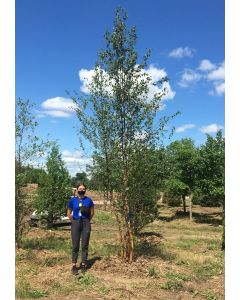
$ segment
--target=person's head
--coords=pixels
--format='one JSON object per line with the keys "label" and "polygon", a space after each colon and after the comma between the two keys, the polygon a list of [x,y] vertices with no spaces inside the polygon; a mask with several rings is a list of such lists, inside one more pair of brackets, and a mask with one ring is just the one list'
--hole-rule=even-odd
{"label": "person's head", "polygon": [[84,196],[85,193],[87,189],[86,185],[82,182],[81,182],[79,183],[78,183],[77,187],[76,185],[77,192],[79,196]]}

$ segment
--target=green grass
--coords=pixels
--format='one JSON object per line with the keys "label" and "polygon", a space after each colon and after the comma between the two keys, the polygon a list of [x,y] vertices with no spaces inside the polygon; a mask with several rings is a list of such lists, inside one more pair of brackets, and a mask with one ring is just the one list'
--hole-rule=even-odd
{"label": "green grass", "polygon": [[200,293],[205,299],[210,300],[216,300],[218,299],[216,294],[212,291],[211,290],[208,290],[204,291]]}
{"label": "green grass", "polygon": [[181,249],[188,250],[190,250],[200,243],[201,243],[201,240],[197,239],[191,239],[181,238],[181,239],[178,243],[177,241],[176,247],[177,247]]}
{"label": "green grass", "polygon": [[62,256],[53,256],[55,257],[47,256],[49,257],[45,257],[42,263],[42,266],[51,267],[56,266],[54,265],[60,264],[66,260],[66,259],[70,259],[69,258]]}
{"label": "green grass", "polygon": [[215,250],[213,251],[221,249],[221,240],[210,240],[207,244],[207,249],[210,250]]}
{"label": "green grass", "polygon": [[16,288],[16,297],[25,298],[30,298],[30,299],[34,298],[39,298],[48,296],[48,292],[44,290],[37,289],[33,289],[28,282],[27,282],[22,278]]}
{"label": "green grass", "polygon": [[159,276],[158,270],[157,270],[155,266],[151,265],[148,267],[148,276],[154,278],[158,278]]}
{"label": "green grass", "polygon": [[100,225],[116,225],[116,221],[114,216],[111,212],[107,211],[96,210],[96,212],[94,216],[94,222],[95,222]]}
{"label": "green grass", "polygon": [[97,283],[97,279],[91,274],[89,273],[85,273],[83,277],[76,278],[80,284],[82,288],[86,290],[87,288],[88,290],[91,286],[91,288]]}
{"label": "green grass", "polygon": [[98,292],[102,295],[107,295],[109,293],[110,289],[109,288],[105,286],[102,286],[98,288]]}
{"label": "green grass", "polygon": [[26,249],[30,249],[41,250],[46,249],[50,250],[63,251],[67,253],[70,253],[71,249],[71,240],[63,237],[53,237],[51,238],[45,237],[41,238],[27,238],[23,240],[23,248]]}
{"label": "green grass", "polygon": [[182,280],[176,279],[171,279],[169,280],[165,283],[161,285],[162,290],[163,289],[170,290],[178,290],[182,288],[183,286]]}
{"label": "green grass", "polygon": [[224,269],[224,261],[220,258],[218,258],[209,263],[206,263],[202,265],[194,265],[193,264],[192,269],[196,277],[201,280],[207,280],[208,278],[222,274]]}
{"label": "green grass", "polygon": [[167,280],[163,285],[162,283],[161,287],[162,289],[171,290],[178,290],[184,287],[183,286],[184,281],[190,281],[192,277],[190,275],[178,273],[166,273],[166,274],[161,277],[168,279]]}
{"label": "green grass", "polygon": [[89,252],[91,256],[96,255],[108,258],[113,255],[119,255],[120,251],[120,247],[117,243],[115,244],[110,244],[108,243],[102,244],[96,241],[92,241],[94,242],[90,242],[89,248]]}
{"label": "green grass", "polygon": [[16,262],[18,262],[22,261],[27,260],[31,262],[37,262],[37,256],[35,252],[31,249],[26,249],[28,250],[22,253],[17,253],[16,256]]}
{"label": "green grass", "polygon": [[177,273],[167,273],[163,275],[163,277],[169,279],[169,280],[173,280],[177,279],[175,280],[190,281],[192,279],[191,275],[187,274]]}

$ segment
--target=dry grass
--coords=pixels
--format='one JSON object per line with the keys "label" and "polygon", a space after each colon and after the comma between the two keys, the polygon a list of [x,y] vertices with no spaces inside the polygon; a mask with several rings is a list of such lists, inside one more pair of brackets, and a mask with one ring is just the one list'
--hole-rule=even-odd
{"label": "dry grass", "polygon": [[[47,299],[97,299],[185,299],[224,299],[224,255],[221,251],[221,241],[222,227],[216,224],[214,218],[218,218],[220,210],[215,208],[198,208],[202,218],[200,223],[195,220],[191,222],[186,218],[171,218],[174,213],[174,208],[169,209],[162,207],[159,220],[149,224],[137,238],[136,243],[136,260],[130,265],[122,263],[118,256],[119,249],[118,244],[118,234],[116,224],[110,213],[96,210],[95,222],[92,227],[92,234],[90,244],[89,259],[91,267],[85,275],[79,278],[71,275],[71,252],[70,227],[63,227],[52,231],[36,228],[29,230],[23,248],[16,251],[16,299],[33,299],[43,297]],[[209,217],[206,218],[206,223],[202,222],[204,214],[213,216],[213,225],[209,221]]]}

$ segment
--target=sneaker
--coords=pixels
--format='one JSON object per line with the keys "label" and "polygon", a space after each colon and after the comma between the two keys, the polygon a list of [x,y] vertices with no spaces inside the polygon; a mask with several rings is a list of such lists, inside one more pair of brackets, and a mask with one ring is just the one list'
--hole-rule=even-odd
{"label": "sneaker", "polygon": [[80,268],[83,273],[87,271],[87,264],[85,263],[81,263]]}
{"label": "sneaker", "polygon": [[73,266],[71,271],[73,275],[78,275],[79,273],[77,268],[75,264],[74,266]]}

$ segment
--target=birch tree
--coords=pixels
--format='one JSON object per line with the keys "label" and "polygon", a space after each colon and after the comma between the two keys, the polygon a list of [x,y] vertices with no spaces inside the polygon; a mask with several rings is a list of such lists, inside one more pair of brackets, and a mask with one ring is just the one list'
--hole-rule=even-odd
{"label": "birch tree", "polygon": [[[137,158],[141,151],[141,162],[145,161],[145,173],[139,176],[138,189],[152,190],[150,169],[152,162],[147,163],[150,149],[154,149],[158,144],[163,132],[165,124],[172,116],[159,119],[154,122],[157,113],[161,105],[161,100],[168,91],[163,85],[168,79],[164,78],[156,83],[146,71],[147,63],[150,54],[148,50],[141,60],[135,48],[137,38],[136,27],[127,28],[127,14],[119,7],[115,15],[114,24],[112,32],[107,31],[105,34],[106,48],[100,51],[98,60],[95,66],[94,75],[88,85],[90,95],[85,97],[72,97],[78,106],[76,110],[80,123],[80,133],[91,142],[95,150],[94,156],[96,165],[101,165],[104,181],[104,185],[119,227],[119,236],[121,248],[121,255],[124,261],[132,262],[133,258],[134,244],[132,215],[136,217],[137,213],[134,209],[134,201],[139,198],[133,190],[137,191],[134,169],[138,167]],[[139,204],[143,213],[147,207],[152,207],[153,212],[155,209],[154,202],[156,198],[153,193],[149,193],[148,198],[142,197],[143,201],[148,200],[150,205]],[[159,91],[150,96],[150,85],[159,86]],[[138,194],[142,192],[138,190]]]}

